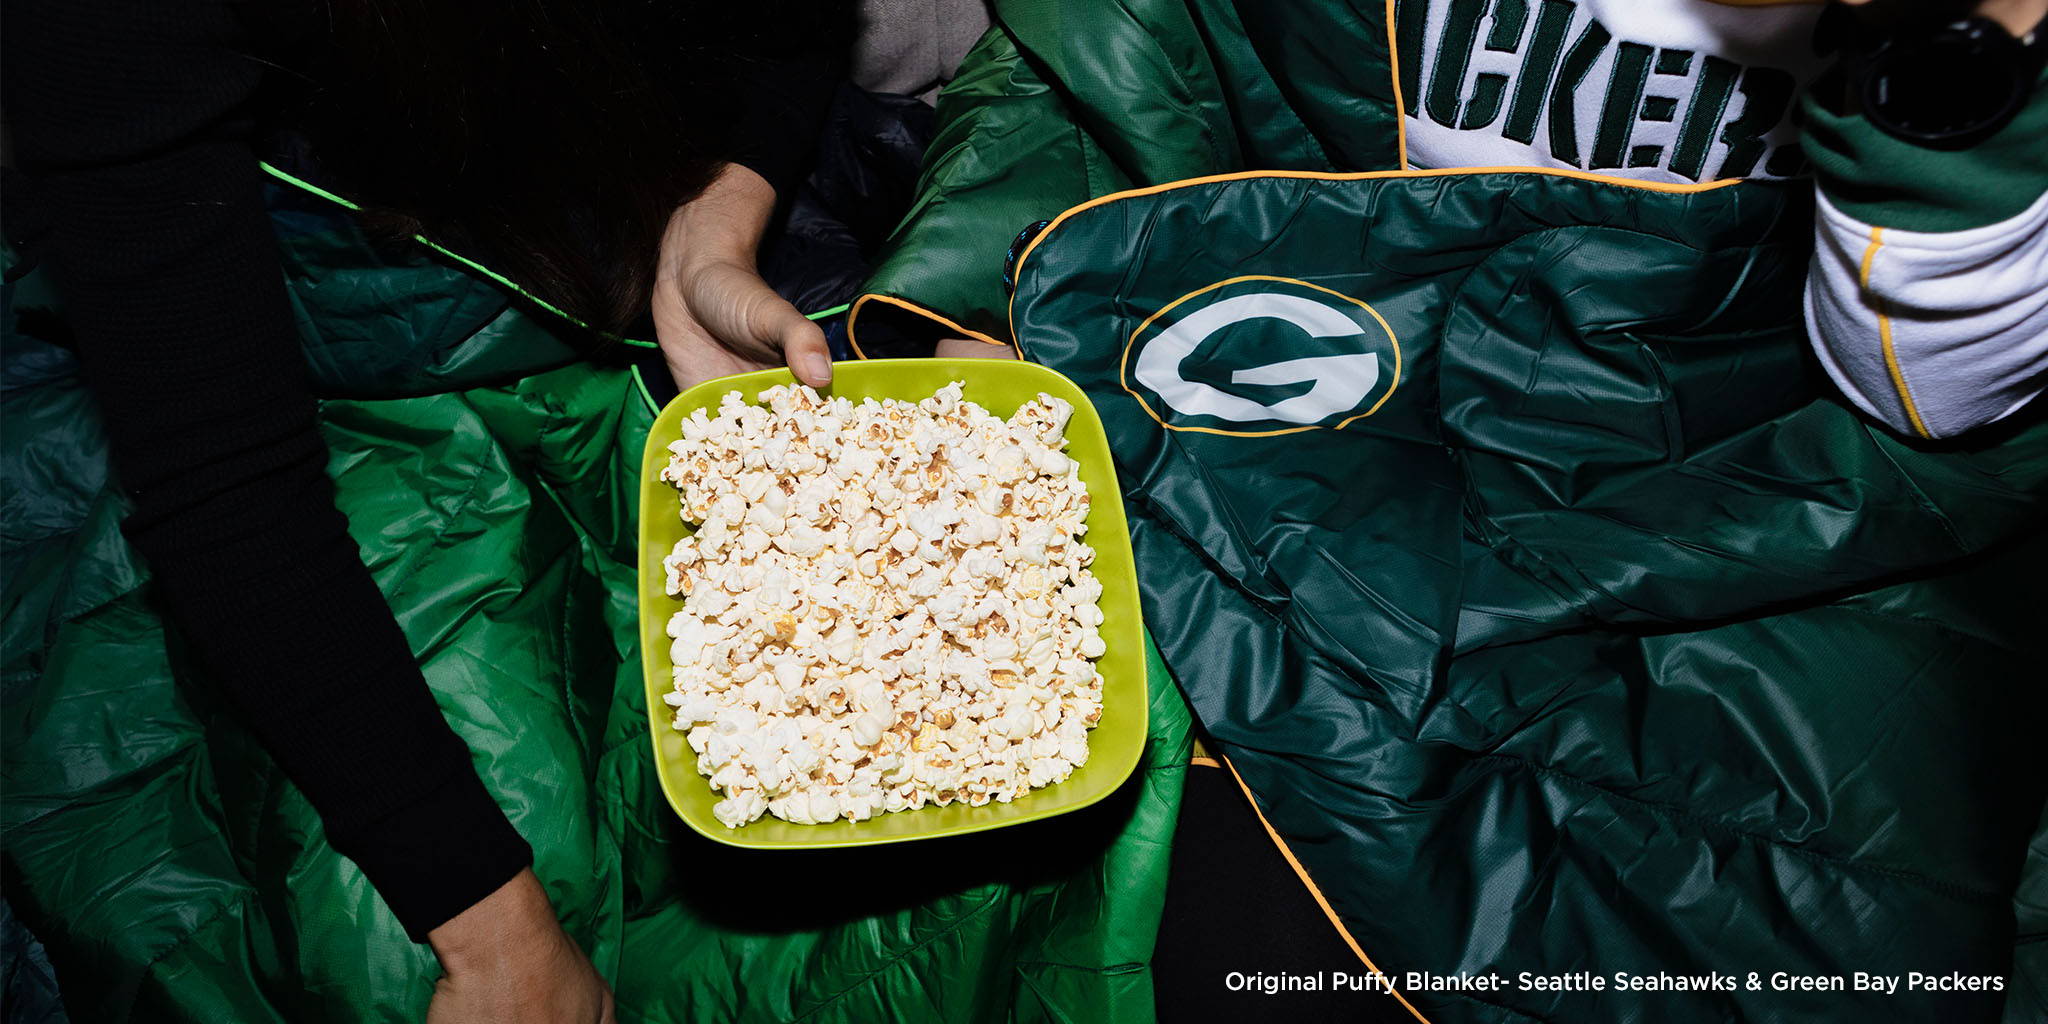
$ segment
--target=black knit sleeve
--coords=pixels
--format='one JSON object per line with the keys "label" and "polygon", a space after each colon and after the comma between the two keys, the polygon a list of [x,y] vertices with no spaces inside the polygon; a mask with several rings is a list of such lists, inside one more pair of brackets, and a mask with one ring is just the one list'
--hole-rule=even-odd
{"label": "black knit sleeve", "polygon": [[317,808],[333,845],[359,865],[416,940],[529,865],[532,853],[484,788],[460,739],[448,728],[338,509],[252,151],[245,111],[265,66],[250,56],[231,4],[156,0],[7,0],[3,83],[17,161],[30,180],[53,272],[110,439],[117,475],[136,505],[125,531],[152,568],[161,602],[204,668],[275,760]]}

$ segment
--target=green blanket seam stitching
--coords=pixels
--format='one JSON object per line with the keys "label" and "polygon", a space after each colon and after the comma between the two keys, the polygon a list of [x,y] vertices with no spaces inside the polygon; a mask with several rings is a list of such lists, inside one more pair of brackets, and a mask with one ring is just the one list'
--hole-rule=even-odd
{"label": "green blanket seam stitching", "polygon": [[[640,347],[657,347],[654,342],[631,338],[596,328],[556,306],[531,294],[512,281],[481,263],[447,248],[421,234],[414,234],[413,239],[430,250],[503,287],[541,308],[580,328],[592,331],[605,338]],[[275,179],[352,211],[361,211],[361,206],[353,201],[296,176],[266,161],[259,161],[260,169]]]}
{"label": "green blanket seam stitching", "polygon": [[196,924],[185,934],[154,954],[142,965],[141,974],[145,977],[161,962],[194,940],[203,931],[215,925],[238,903],[254,901],[254,891],[244,878],[245,887],[237,890],[232,898],[219,905],[214,912]]}
{"label": "green blanket seam stitching", "polygon": [[789,1024],[799,1024],[814,1017],[859,988],[866,985],[884,973],[901,965],[911,956],[940,939],[952,934],[984,914],[996,905],[1000,897],[992,893],[984,903],[958,918],[951,924],[927,936],[898,954],[886,963],[878,966],[792,1020]]}
{"label": "green blanket seam stitching", "polygon": [[[1284,631],[1295,632],[1283,618],[1266,606],[1264,601],[1248,591],[1234,580],[1226,580],[1253,608],[1267,616]],[[1163,523],[1158,517],[1148,516],[1140,511],[1135,514],[1156,525],[1170,537],[1202,556],[1206,556],[1206,550],[1195,544],[1193,539],[1183,534],[1176,524]],[[1513,1008],[1494,1003],[1466,992],[1448,992],[1443,994],[1477,1005],[1510,1013],[1546,1024],[1543,1018],[1531,1016]],[[1128,495],[1127,515],[1139,509],[1150,507],[1149,502],[1133,492]],[[1194,707],[1194,701],[1188,700],[1190,712],[1198,725],[1201,717]],[[1167,664],[1167,668],[1178,687],[1178,674],[1173,672],[1171,665]],[[1248,796],[1248,800],[1256,807],[1256,796]],[[1349,929],[1340,925],[1338,930],[1348,935]],[[1163,664],[1166,660],[1163,651],[1160,655]],[[1246,782],[1247,794],[1251,790]]]}
{"label": "green blanket seam stitching", "polygon": [[1093,967],[1042,960],[1024,961],[1013,961],[1013,967],[1049,967],[1104,975],[1121,976],[1150,970],[1150,964],[1143,962],[1130,962]]}
{"label": "green blanket seam stitching", "polygon": [[[437,555],[444,553],[442,543],[459,520],[466,516],[474,504],[477,493],[482,484],[482,467],[478,464],[472,464],[471,480],[465,490],[449,507],[449,511],[422,552],[419,563],[386,599],[395,607],[403,595],[420,580],[426,567],[438,560]],[[470,411],[480,413],[473,405],[469,405]]]}
{"label": "green blanket seam stitching", "polygon": [[[607,339],[642,348],[659,348],[658,342],[634,338],[598,328],[533,294],[511,280],[478,261],[449,249],[422,234],[414,234],[413,239],[430,250],[506,289],[527,301],[577,327],[591,331]],[[274,179],[351,211],[359,211],[363,208],[353,201],[296,176],[266,161],[258,161],[259,168]],[[845,312],[851,303],[803,315],[814,321]]]}
{"label": "green blanket seam stitching", "polygon": [[[1501,754],[1489,754],[1473,759],[1474,763],[1489,759],[1499,759],[1523,766],[1532,771],[1550,774],[1637,805],[1658,814],[1692,822],[1703,827],[1715,827],[1806,859],[1828,864],[1842,870],[1860,870],[1902,881],[1917,883],[1936,892],[1972,902],[2005,902],[2003,896],[1929,878],[1912,873],[1840,858],[1810,850],[1695,813],[1621,795],[1557,769]],[[1193,541],[1175,525],[1141,511],[1154,506],[1134,496],[1131,504],[1134,511],[1186,546],[1194,547]],[[1299,630],[1255,595],[1235,587],[1249,605],[1276,623],[1282,630],[1299,636]]]}
{"label": "green blanket seam stitching", "polygon": [[2002,905],[2009,903],[2009,895],[1931,878],[1918,873],[1849,859],[1804,847],[1685,809],[1623,794],[1568,772],[1508,754],[1492,753],[1476,758],[1473,762],[1496,761],[1518,766],[1536,774],[1553,777],[1621,802],[1632,804],[1670,818],[1704,828],[1715,829],[1778,849],[1795,856],[1841,869],[1870,873],[1916,884],[1952,898]]}

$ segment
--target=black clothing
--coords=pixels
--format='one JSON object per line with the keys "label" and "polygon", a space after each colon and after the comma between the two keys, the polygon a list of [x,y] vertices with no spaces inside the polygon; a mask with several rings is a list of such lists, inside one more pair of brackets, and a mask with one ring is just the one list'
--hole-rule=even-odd
{"label": "black clothing", "polygon": [[[1153,972],[1158,1020],[1163,1024],[1285,1020],[1293,1024],[1411,1024],[1413,1017],[1393,998],[1360,979],[1369,970],[1351,950],[1259,822],[1247,796],[1227,768],[1190,766],[1173,848]],[[1320,990],[1266,992],[1260,987],[1261,975],[1313,976],[1323,982]],[[1333,980],[1340,972],[1352,980],[1341,990]],[[1391,963],[1377,962],[1382,970],[1397,970]]]}
{"label": "black clothing", "polygon": [[[257,5],[139,0],[9,0],[5,12],[4,89],[14,148],[28,195],[10,197],[10,232],[20,210],[39,232],[37,255],[49,262],[107,429],[117,474],[136,505],[125,532],[147,559],[171,618],[257,738],[319,811],[333,845],[357,862],[415,940],[495,889],[531,862],[531,852],[481,783],[466,748],[448,728],[338,509],[256,165],[254,99],[270,65],[252,55],[281,21]],[[749,155],[773,183],[791,180],[830,91],[829,61],[812,62],[808,74],[828,75],[822,87],[801,75],[776,82],[769,103],[818,106],[775,117]]]}

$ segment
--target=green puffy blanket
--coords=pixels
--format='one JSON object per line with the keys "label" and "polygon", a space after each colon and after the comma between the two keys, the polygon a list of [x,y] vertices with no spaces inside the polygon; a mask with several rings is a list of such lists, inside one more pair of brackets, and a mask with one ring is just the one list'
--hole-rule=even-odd
{"label": "green puffy blanket", "polygon": [[[1150,960],[1188,744],[1186,711],[1172,685],[1153,685],[1152,738],[1142,769],[1114,798],[1087,811],[1012,832],[862,851],[805,854],[741,852],[695,836],[672,817],[654,780],[635,642],[633,540],[638,458],[653,412],[631,371],[576,362],[551,321],[476,273],[420,253],[380,257],[329,202],[281,189],[272,202],[314,373],[328,395],[322,414],[341,505],[450,722],[474,752],[479,773],[536,850],[538,870],[567,927],[614,986],[626,1021],[1133,1020],[1151,1016]],[[149,573],[118,533],[125,505],[108,473],[103,437],[64,341],[62,313],[38,275],[11,265],[6,287],[0,574],[4,579],[3,875],[9,903],[47,946],[74,1021],[417,1021],[438,971],[427,949],[409,942],[358,871],[325,843],[317,816],[220,705],[214,687],[190,667],[152,602]]]}
{"label": "green puffy blanket", "polygon": [[[1999,1020],[2048,1018],[2048,772],[2042,743],[2048,652],[2048,408],[1945,445],[1906,442],[1853,415],[1813,364],[1797,303],[1811,250],[1812,203],[1807,183],[1647,188],[1570,173],[1405,172],[1401,124],[1413,121],[1420,3],[1139,0],[1100,6],[997,0],[997,24],[946,95],[924,185],[852,326],[872,351],[906,308],[1020,347],[1085,386],[1109,426],[1131,514],[1149,627],[1190,702],[1365,958],[1385,971],[1504,977],[1493,991],[1402,991],[1428,1021]],[[1852,981],[1856,974],[2000,979],[1981,991],[1777,991],[1773,973]],[[1429,17],[1527,27],[1579,5],[1444,1]],[[1729,991],[1615,993],[1615,973],[1700,977]],[[1608,992],[1523,989],[1521,973],[1601,973]],[[1576,42],[1591,54],[1610,38],[1589,28]]]}
{"label": "green puffy blanket", "polygon": [[[1915,449],[1827,399],[1797,324],[1805,199],[1765,185],[1667,193],[1531,172],[1343,177],[1248,176],[1117,196],[1055,220],[1020,258],[1013,324],[1026,353],[1082,381],[1104,418],[1126,490],[1150,626],[1195,711],[1364,953],[1380,970],[1503,978],[1491,991],[1403,990],[1402,997],[1431,1021],[1989,1020],[2005,1011],[2014,977],[2014,892],[2043,804],[2041,581],[2048,576],[2048,423],[2040,417],[1944,450]],[[1983,991],[1801,992],[1774,988],[1775,975],[2001,978]],[[1621,974],[1717,978],[1705,993],[1615,992]],[[1583,971],[1605,976],[1607,992],[1523,990],[1518,978]]]}

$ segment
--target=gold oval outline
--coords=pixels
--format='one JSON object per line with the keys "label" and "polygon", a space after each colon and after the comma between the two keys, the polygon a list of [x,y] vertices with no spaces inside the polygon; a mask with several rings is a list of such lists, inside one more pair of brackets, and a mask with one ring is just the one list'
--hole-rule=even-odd
{"label": "gold oval outline", "polygon": [[[1321,429],[1340,430],[1356,420],[1373,415],[1397,390],[1402,378],[1403,358],[1397,334],[1375,308],[1363,300],[1305,280],[1283,276],[1254,274],[1238,276],[1213,283],[1180,296],[1146,318],[1128,337],[1119,364],[1119,385],[1133,397],[1153,420],[1167,430],[1245,437],[1268,437]],[[1333,425],[1313,424],[1263,431],[1236,431],[1219,428],[1174,425],[1165,421],[1131,385],[1128,372],[1129,357],[1139,337],[1159,318],[1183,303],[1207,292],[1246,281],[1268,281],[1298,285],[1343,299],[1365,309],[1381,327],[1394,350],[1393,378],[1386,391],[1372,406]]]}

